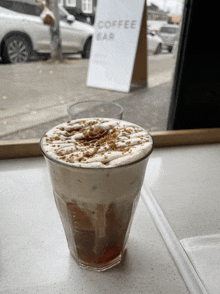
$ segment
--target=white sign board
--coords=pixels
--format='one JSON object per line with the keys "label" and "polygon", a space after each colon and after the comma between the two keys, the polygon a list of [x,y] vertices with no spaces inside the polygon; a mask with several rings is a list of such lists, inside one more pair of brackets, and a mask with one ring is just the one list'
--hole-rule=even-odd
{"label": "white sign board", "polygon": [[95,22],[95,32],[93,37],[87,80],[87,86],[120,91],[129,93],[131,82],[139,37],[141,25],[145,2],[145,0],[100,0],[98,3]]}

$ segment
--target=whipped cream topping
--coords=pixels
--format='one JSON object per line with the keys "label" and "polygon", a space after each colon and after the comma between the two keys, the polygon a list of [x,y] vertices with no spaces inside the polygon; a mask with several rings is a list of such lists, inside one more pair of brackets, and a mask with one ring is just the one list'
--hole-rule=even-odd
{"label": "whipped cream topping", "polygon": [[147,131],[136,125],[122,120],[99,118],[92,118],[90,119],[80,119],[67,122],[56,126],[50,130],[44,135],[42,144],[45,152],[54,158],[65,163],[76,166],[90,168],[107,168],[132,163],[146,156],[152,149],[153,142]]}

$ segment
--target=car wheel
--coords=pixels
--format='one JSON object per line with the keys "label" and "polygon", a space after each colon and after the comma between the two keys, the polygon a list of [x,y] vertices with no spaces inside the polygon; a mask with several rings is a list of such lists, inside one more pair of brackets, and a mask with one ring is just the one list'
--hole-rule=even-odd
{"label": "car wheel", "polygon": [[84,48],[81,54],[82,56],[82,58],[84,58],[88,59],[90,57],[91,45],[91,38],[87,39],[87,40],[85,44]]}
{"label": "car wheel", "polygon": [[13,35],[14,36],[11,36],[7,39],[4,42],[3,48],[2,57],[4,63],[23,63],[28,61],[31,53],[31,47],[29,43],[26,39],[26,37]]}
{"label": "car wheel", "polygon": [[155,54],[157,54],[161,53],[162,49],[162,45],[163,44],[159,43],[155,51]]}

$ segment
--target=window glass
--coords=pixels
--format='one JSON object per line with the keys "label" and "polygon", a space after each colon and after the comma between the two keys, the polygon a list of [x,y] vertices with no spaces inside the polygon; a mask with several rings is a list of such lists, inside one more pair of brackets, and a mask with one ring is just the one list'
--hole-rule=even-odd
{"label": "window glass", "polygon": [[170,27],[162,27],[160,31],[162,33],[173,34],[177,33],[177,28],[172,27],[174,28]]}
{"label": "window glass", "polygon": [[16,12],[21,13],[37,16],[40,16],[41,12],[41,10],[37,5],[34,0],[33,1],[32,0],[33,4],[31,4],[24,2],[8,0],[0,0],[0,6]]}
{"label": "window glass", "polygon": [[12,5],[13,7],[14,2],[13,1],[5,0],[1,0],[0,2],[0,6],[8,9],[11,9]]}
{"label": "window glass", "polygon": [[[51,127],[68,119],[67,108],[71,103],[86,100],[97,99],[117,102],[125,108],[124,119],[140,125],[150,131],[157,131],[166,130],[167,121],[177,49],[178,39],[164,42],[160,34],[160,28],[170,23],[170,13],[181,14],[181,8],[176,12],[176,6],[170,9],[159,6],[155,7],[148,3],[147,14],[147,88],[141,89],[141,94],[132,88],[130,93],[122,93],[106,89],[92,88],[86,86],[89,63],[90,41],[93,36],[93,27],[88,24],[87,17],[95,18],[97,0],[82,0],[80,6],[70,7],[70,13],[77,12],[76,21],[71,24],[66,21],[68,13],[65,8],[67,4],[71,5],[78,4],[78,1],[70,0],[64,1],[65,7],[59,7],[60,19],[65,21],[60,22],[61,47],[64,62],[58,63],[50,63],[51,43],[51,31],[49,25],[44,25],[40,17],[36,22],[32,16],[40,16],[41,10],[36,4],[35,0],[0,0],[0,107],[0,140],[14,140],[38,138]],[[17,14],[10,11],[22,12],[22,18]],[[8,33],[17,31],[9,38]],[[102,55],[107,54],[103,50]],[[21,53],[18,57],[17,51]]]}
{"label": "window glass", "polygon": [[59,9],[59,13],[60,19],[65,21],[67,18],[67,16],[65,12],[60,8]]}
{"label": "window glass", "polygon": [[68,6],[75,7],[76,5],[76,1],[74,0],[66,0],[66,6]]}
{"label": "window glass", "polygon": [[82,11],[86,13],[92,13],[92,0],[82,0]]}
{"label": "window glass", "polygon": [[58,4],[63,5],[64,5],[64,1],[62,0],[58,0]]}
{"label": "window glass", "polygon": [[40,8],[36,5],[33,5],[25,3],[24,5],[23,3],[24,10],[25,8],[25,13],[29,15],[38,16],[40,16],[41,12],[42,12]]}
{"label": "window glass", "polygon": [[0,6],[4,7],[5,8],[10,9],[12,11],[20,13],[25,13],[25,10],[22,4],[22,3],[14,1],[10,1],[5,0],[1,1],[0,2]]}

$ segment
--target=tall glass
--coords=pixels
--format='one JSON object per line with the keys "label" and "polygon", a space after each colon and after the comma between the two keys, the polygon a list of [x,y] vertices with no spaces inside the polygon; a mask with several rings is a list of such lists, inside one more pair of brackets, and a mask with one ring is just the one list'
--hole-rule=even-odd
{"label": "tall glass", "polygon": [[88,101],[84,101],[76,102],[68,106],[67,111],[69,115],[70,120],[78,119],[83,118],[91,118],[96,117],[109,118],[122,119],[123,114],[124,110],[122,106],[114,102],[111,102],[99,100],[90,100]]}
{"label": "tall glass", "polygon": [[49,170],[53,188],[55,200],[65,232],[70,252],[76,261],[80,266],[99,271],[104,271],[118,264],[122,259],[125,249],[136,207],[139,199],[148,160],[153,147],[145,157],[135,162],[125,165],[107,168],[87,168],[74,166],[67,163],[56,160],[45,152],[41,138],[41,149],[46,160]]}

